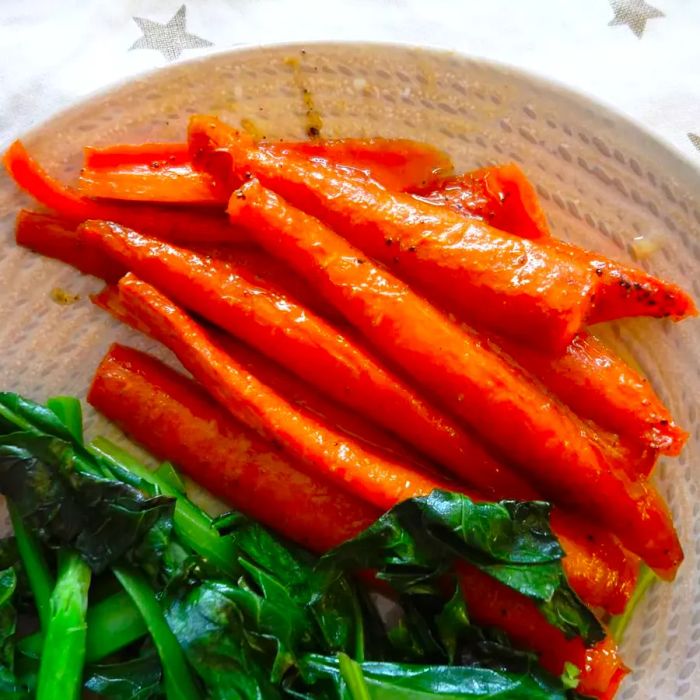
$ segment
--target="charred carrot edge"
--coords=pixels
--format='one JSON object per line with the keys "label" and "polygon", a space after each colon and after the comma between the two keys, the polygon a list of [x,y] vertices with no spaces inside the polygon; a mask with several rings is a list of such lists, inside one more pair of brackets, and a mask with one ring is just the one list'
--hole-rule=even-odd
{"label": "charred carrot edge", "polygon": [[19,187],[26,191],[39,202],[75,224],[90,218],[115,221],[137,228],[154,236],[171,240],[205,242],[235,241],[240,237],[240,232],[230,225],[225,216],[219,214],[146,205],[137,207],[98,203],[82,197],[72,189],[63,185],[48,175],[36,161],[32,159],[20,141],[15,141],[5,153],[3,161],[7,170]]}
{"label": "charred carrot edge", "polygon": [[[213,205],[225,206],[233,187],[218,181],[207,173],[192,169],[186,144],[152,143],[139,146],[128,145],[85,149],[85,167],[81,173],[79,188],[82,194],[89,197],[124,200]],[[273,153],[293,153],[307,158],[320,159],[361,171],[390,189],[399,190],[430,186],[454,169],[447,154],[427,144],[403,139],[359,139],[318,140],[311,142],[262,142],[260,146]]]}
{"label": "charred carrot edge", "polygon": [[88,222],[80,228],[87,242],[162,291],[181,304],[254,347],[337,401],[357,411],[414,447],[427,457],[448,469],[486,495],[501,491],[514,496],[532,494],[525,480],[500,463],[453,419],[433,406],[381,364],[361,345],[291,298],[251,279],[250,270],[240,265],[205,259],[188,250],[148,238],[108,222]]}
{"label": "charred carrot edge", "polygon": [[28,248],[45,256],[53,258],[69,264],[85,274],[92,275],[110,282],[116,282],[126,271],[109,258],[80,240],[75,231],[75,227],[61,218],[42,213],[20,210],[17,220],[15,234],[17,244]]}
{"label": "charred carrot edge", "polygon": [[670,318],[675,321],[699,315],[696,305],[690,296],[676,284],[662,280],[639,268],[612,260],[593,252],[556,239],[550,239],[542,244],[570,257],[586,263],[598,276],[601,282],[589,319],[590,324],[628,317],[643,316],[662,318]]}
{"label": "charred carrot edge", "polygon": [[[634,589],[638,570],[636,560],[630,560],[614,537],[585,521],[573,518],[553,509],[553,524],[565,551],[564,567],[571,584],[583,600],[593,607],[601,607],[613,615],[622,612]],[[260,357],[254,354],[241,354],[242,346],[216,335],[223,348],[237,361],[242,363],[254,374],[286,398],[290,397],[290,385],[274,384],[275,378]],[[92,297],[93,302],[123,322],[148,335],[150,329],[127,310],[117,288],[108,286],[102,292]],[[463,491],[477,500],[482,500],[481,496],[466,491],[460,484],[451,487]],[[394,454],[407,459],[402,451],[391,445]],[[496,498],[514,497],[512,493],[499,493]],[[371,443],[376,439],[365,432],[365,440]],[[358,430],[350,424],[350,432]],[[325,409],[313,411],[323,414]],[[340,420],[347,427],[347,420]],[[528,493],[521,496],[529,499]],[[292,386],[291,394],[296,390]]]}
{"label": "charred carrot edge", "polygon": [[142,352],[114,344],[98,368],[88,395],[89,403],[119,425],[161,459],[172,459],[190,476],[215,494],[264,524],[317,552],[322,552],[354,535],[377,517],[378,511],[335,486],[307,475],[289,456],[285,455],[212,403],[204,391],[190,380]]}
{"label": "charred carrot edge", "polygon": [[[457,213],[401,193],[389,192],[371,180],[355,176],[324,163],[310,163],[290,155],[273,155],[242,140],[221,135],[218,124],[212,131],[210,121],[190,123],[191,149],[207,168],[207,153],[213,139],[221,139],[232,158],[235,171],[241,178],[252,172],[261,182],[310,214],[318,217],[370,257],[380,261],[427,296],[465,321],[477,323],[508,336],[523,338],[541,347],[556,349],[565,347],[587,319],[599,281],[589,266],[549,248],[495,229],[477,220],[468,221]],[[213,150],[218,159],[217,170],[223,169],[221,150]]]}
{"label": "charred carrot edge", "polygon": [[422,197],[432,202],[445,205],[470,218],[479,218],[495,228],[532,240],[550,237],[550,231],[544,211],[541,206],[535,189],[518,165],[513,162],[508,164],[486,167],[441,180],[434,189],[425,188],[414,191]]}
{"label": "charred carrot edge", "polygon": [[[244,512],[307,548],[321,552],[357,534],[379,513],[326,482],[313,480],[210,401],[198,385],[151,357],[123,346],[113,346],[98,368],[88,396],[89,402],[157,457],[173,461],[190,476]],[[561,673],[566,660],[583,668],[582,689],[598,694],[605,692],[616,671],[622,668],[615,655],[595,655],[595,649],[586,651],[580,640],[568,640],[557,630],[546,622],[533,603],[470,567],[461,572],[471,615],[485,624],[497,624],[505,629],[519,645],[537,650],[545,664],[553,673]]]}
{"label": "charred carrot edge", "polygon": [[284,258],[341,312],[370,343],[414,377],[417,383],[438,396],[447,407],[532,478],[538,488],[560,505],[566,504],[599,520],[620,538],[623,544],[666,577],[672,577],[684,555],[665,504],[650,484],[635,482],[606,462],[598,445],[585,438],[585,427],[564,407],[556,402],[519,370],[454,323],[392,275],[376,267],[362,253],[317,220],[286,204],[282,199],[252,179],[232,196],[228,210],[236,222],[248,227],[255,239],[272,253]]}

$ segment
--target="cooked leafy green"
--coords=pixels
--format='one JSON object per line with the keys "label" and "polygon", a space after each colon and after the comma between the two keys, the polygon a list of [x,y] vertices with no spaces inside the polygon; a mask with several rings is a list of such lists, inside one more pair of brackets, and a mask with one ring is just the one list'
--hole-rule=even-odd
{"label": "cooked leafy green", "polygon": [[121,662],[88,666],[86,670],[86,680],[84,686],[87,690],[113,700],[155,700],[163,696],[161,664],[156,654],[152,652]]}
{"label": "cooked leafy green", "polygon": [[502,501],[498,503],[475,503],[464,494],[435,490],[429,496],[410,499],[397,505],[357,537],[344,543],[322,557],[319,566],[330,578],[347,570],[376,569],[379,577],[404,594],[432,593],[439,579],[454,568],[455,562],[466,561],[501,582],[535,601],[550,622],[570,636],[579,635],[591,644],[604,638],[604,630],[595,616],[578,598],[568,584],[561,562],[564,553],[549,524],[549,505],[541,502]]}

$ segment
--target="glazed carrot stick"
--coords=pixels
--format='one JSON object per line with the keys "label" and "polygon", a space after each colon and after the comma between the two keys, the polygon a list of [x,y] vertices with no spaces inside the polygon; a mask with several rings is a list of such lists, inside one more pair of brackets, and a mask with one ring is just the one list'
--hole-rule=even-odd
{"label": "glazed carrot stick", "polygon": [[654,391],[649,381],[627,364],[592,334],[582,332],[576,336],[563,353],[551,356],[501,338],[496,342],[520,364],[536,376],[555,394],[581,416],[592,420],[604,428],[639,442],[651,449],[670,455],[678,455],[687,438],[687,433],[675,424],[669,411]]}
{"label": "glazed carrot stick", "polygon": [[281,198],[252,179],[232,196],[228,209],[234,220],[250,229],[252,235],[271,252],[285,259],[340,311],[376,348],[411,375],[417,383],[438,396],[442,402],[530,476],[546,497],[590,515],[617,534],[625,545],[666,578],[671,578],[684,556],[667,510],[658,493],[648,484],[634,482],[606,461],[597,445],[586,438],[584,430],[575,417],[505,359],[485,348],[479,339],[453,322],[392,275],[375,266],[357,249],[314,218],[286,204]]}
{"label": "glazed carrot stick", "polygon": [[[240,139],[229,146],[237,174],[253,172],[263,183],[309,213],[319,217],[369,256],[382,262],[433,300],[469,322],[475,322],[505,335],[522,338],[545,348],[564,348],[586,320],[599,282],[595,273],[586,265],[535,243],[497,230],[478,220],[467,221],[456,212],[416,199],[410,195],[388,192],[375,182],[318,162],[308,163],[296,157],[275,155],[248,146]],[[192,126],[193,149],[197,149],[198,138]]]}
{"label": "glazed carrot stick", "polygon": [[[594,607],[601,607],[613,615],[623,611],[635,587],[639,565],[635,558],[627,554],[614,537],[587,521],[564,514],[555,508],[552,512],[552,525],[566,553],[564,565],[567,576],[573,588],[586,603]],[[292,398],[295,404],[311,409],[313,413],[324,416],[333,415],[333,422],[340,422],[343,430],[357,437],[360,432],[362,439],[374,445],[377,441],[376,436],[338,416],[319,406],[318,400],[310,402],[308,394],[304,397],[303,390],[286,385],[271,373],[269,364],[253,353],[242,354],[244,347],[218,334],[213,334],[214,339],[225,349],[236,363],[243,364],[248,371],[287,399]],[[127,324],[144,333],[150,334],[151,328],[129,312],[117,287],[106,287],[101,293],[93,297],[93,302]],[[537,494],[527,487],[517,493],[501,492],[495,498],[536,498]],[[481,496],[464,490],[461,485],[451,485],[456,489],[464,492],[476,500],[482,500]],[[394,445],[389,444],[393,453],[406,460],[404,453]],[[435,481],[431,486],[436,489],[439,482]]]}
{"label": "glazed carrot stick", "polygon": [[[283,457],[210,401],[196,384],[153,358],[123,346],[113,346],[97,370],[88,398],[89,402],[157,457],[173,461],[190,476],[241,510],[285,536],[319,553],[359,533],[379,513],[326,482],[312,480],[287,457]],[[618,669],[622,668],[612,646],[609,654],[601,654],[598,646],[587,651],[580,639],[568,639],[546,621],[533,603],[472,567],[465,567],[461,574],[470,614],[477,622],[502,626],[517,644],[537,650],[544,664],[554,673],[561,673],[565,662],[575,663],[583,669],[581,689],[594,694],[605,692]]]}
{"label": "glazed carrot stick", "polygon": [[172,350],[181,362],[232,415],[262,436],[278,443],[285,450],[306,464],[308,470],[338,484],[380,509],[387,509],[396,502],[420,493],[429,493],[439,482],[397,460],[392,460],[348,437],[340,434],[321,418],[285,400],[250,373],[240,362],[236,362],[205,330],[153,287],[129,273],[119,281],[120,294],[128,312],[148,328],[149,334]]}
{"label": "glazed carrot stick", "polygon": [[360,413],[414,447],[427,457],[451,471],[486,495],[499,491],[522,493],[527,487],[522,478],[496,461],[479,442],[459,426],[458,422],[433,407],[403,381],[383,366],[356,341],[286,295],[255,282],[247,268],[235,264],[212,260],[173,245],[155,240],[107,222],[87,222],[81,228],[85,240],[168,295],[174,300],[254,347],[337,401]]}
{"label": "glazed carrot stick", "polygon": [[[213,177],[205,172],[193,169],[186,144],[151,143],[138,146],[117,146],[85,149],[85,167],[81,172],[79,187],[80,193],[87,197],[186,204],[200,204],[225,207],[233,187],[232,183]],[[260,146],[272,153],[292,153],[308,159],[319,159],[361,171],[389,188],[398,191],[421,187],[429,187],[437,182],[439,177],[452,171],[452,163],[447,155],[427,144],[403,139],[372,139],[317,140],[312,142],[262,141]]]}
{"label": "glazed carrot stick", "polygon": [[219,212],[202,212],[147,205],[138,206],[100,203],[84,198],[78,193],[53,179],[29,155],[20,141],[15,141],[6,152],[3,159],[4,165],[19,187],[25,190],[39,202],[74,224],[92,218],[111,220],[135,227],[154,236],[180,241],[210,242],[235,241],[239,233]]}
{"label": "glazed carrot stick", "polygon": [[58,217],[26,210],[20,210],[17,220],[15,235],[17,244],[28,248],[43,255],[60,260],[76,268],[81,272],[101,278],[107,281],[116,282],[126,271],[108,257],[79,239],[74,227]]}
{"label": "glazed carrot stick", "polygon": [[529,239],[549,238],[550,232],[545,214],[539,202],[535,189],[518,165],[513,162],[502,165],[485,167],[439,181],[436,187],[411,190],[432,203],[446,205],[468,218],[477,218],[500,230]]}
{"label": "glazed carrot stick", "polygon": [[190,380],[145,354],[120,345],[113,345],[98,368],[87,398],[94,407],[120,426],[159,458],[174,461],[192,478],[244,513],[316,552],[322,552],[357,534],[377,517],[378,511],[330,483],[309,477],[294,461],[213,404],[203,390]]}
{"label": "glazed carrot stick", "polygon": [[[418,460],[417,456],[404,445],[356,413],[349,411],[326,399],[320,394],[259,353],[238,342],[232,337],[208,327],[207,332],[234,360],[267,386],[292,404],[318,416],[335,429],[393,458],[397,458],[427,472],[433,468]],[[140,322],[133,314],[129,313],[116,285],[107,285],[103,290],[90,297],[93,303],[119,320],[148,335],[149,328]],[[526,496],[534,498],[534,491]]]}

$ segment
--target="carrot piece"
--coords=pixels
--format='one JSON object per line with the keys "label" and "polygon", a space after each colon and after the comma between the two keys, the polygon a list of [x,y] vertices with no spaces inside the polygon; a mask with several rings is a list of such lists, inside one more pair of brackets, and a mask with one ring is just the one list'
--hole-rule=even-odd
{"label": "carrot piece", "polygon": [[389,459],[354,440],[335,431],[326,421],[299,407],[295,407],[264,384],[233,358],[202,328],[156,289],[129,273],[119,281],[119,289],[127,311],[148,328],[151,335],[171,349],[183,364],[232,415],[264,437],[276,442],[306,464],[308,470],[337,483],[378,508],[387,509],[396,502],[420,493],[428,493],[440,483],[401,462]]}
{"label": "carrot piece", "polygon": [[[287,457],[283,457],[210,401],[195,383],[143,353],[121,346],[113,346],[97,370],[88,398],[89,402],[159,458],[174,461],[190,476],[239,509],[293,540],[317,552],[321,552],[359,533],[379,513],[326,482],[312,480]],[[595,694],[604,692],[620,663],[615,655],[600,655],[597,647],[587,651],[580,639],[567,640],[564,635],[546,622],[533,603],[472,567],[464,567],[461,574],[470,614],[476,621],[501,626],[521,646],[537,650],[543,663],[554,673],[562,673],[564,662],[574,663],[583,669],[582,688]]]}
{"label": "carrot piece", "polygon": [[39,202],[75,224],[90,218],[112,220],[131,226],[155,236],[178,241],[212,242],[232,242],[241,234],[219,212],[202,212],[147,205],[140,206],[98,203],[82,197],[76,192],[50,177],[29,155],[20,141],[15,141],[6,152],[3,159],[4,165],[19,187],[25,190]]}
{"label": "carrot piece", "polygon": [[459,569],[463,582],[462,586],[470,615],[480,625],[499,627],[507,631],[510,638],[516,645],[529,647],[539,654],[541,663],[552,673],[560,675],[567,660],[581,669],[579,692],[596,697],[602,696],[618,678],[618,673],[626,674],[627,670],[621,661],[614,643],[609,637],[588,650],[579,638],[566,638],[562,632],[551,626],[546,627],[541,624],[540,613],[532,601],[518,594],[472,566],[464,564]]}
{"label": "carrot piece", "polygon": [[[86,197],[187,204],[200,204],[224,207],[234,186],[225,178],[214,178],[208,173],[193,169],[186,144],[155,144],[136,146],[115,146],[99,149],[91,148],[85,149],[85,165],[79,181],[79,190]],[[261,142],[261,147],[272,153],[298,155],[307,159],[318,159],[360,171],[382,183],[385,187],[399,191],[432,185],[443,175],[452,171],[452,164],[448,156],[432,146],[409,139],[358,139],[319,140],[311,142]]]}
{"label": "carrot piece", "polygon": [[495,341],[521,365],[531,372],[578,414],[595,422],[604,428],[637,441],[651,449],[670,455],[678,455],[689,435],[676,425],[669,411],[654,391],[649,381],[626,363],[593,335],[583,332],[578,334],[562,354],[551,356],[501,338]]}
{"label": "carrot piece", "polygon": [[[365,443],[374,449],[409,463],[427,472],[431,471],[431,467],[417,458],[407,447],[356,413],[347,410],[328,400],[279,366],[231,337],[212,328],[207,328],[207,332],[234,360],[267,386],[292,404],[310,412],[344,434]],[[98,293],[91,296],[92,302],[119,320],[148,335],[149,328],[128,311],[116,285],[107,285]]]}
{"label": "carrot piece", "polygon": [[88,245],[77,236],[74,226],[66,223],[63,219],[51,215],[24,210],[20,210],[17,220],[15,235],[17,244],[28,248],[43,255],[60,260],[76,268],[81,272],[101,278],[107,281],[116,282],[126,271],[105,255]]}
{"label": "carrot piece", "polygon": [[155,359],[135,350],[114,344],[98,368],[88,395],[88,402],[132,435],[137,442],[143,444],[159,458],[174,461],[190,476],[218,496],[257,520],[316,552],[322,552],[353,536],[376,519],[378,511],[329,483],[309,477],[292,459],[261,439],[258,435],[215,406],[200,387]]}
{"label": "carrot piece", "polygon": [[433,407],[405,383],[375,360],[362,346],[289,297],[252,281],[249,270],[239,265],[207,259],[191,251],[149,238],[107,222],[88,222],[81,227],[85,240],[159,289],[179,303],[251,345],[337,401],[361,413],[451,471],[486,495],[499,491],[518,494],[528,489],[523,479],[496,461],[479,442],[459,426],[455,420]]}
{"label": "carrot piece", "polygon": [[[555,508],[552,513],[552,524],[566,553],[564,565],[567,576],[573,588],[588,605],[602,607],[613,615],[622,612],[634,589],[638,571],[638,562],[625,553],[616,539],[606,532],[588,522],[562,513]],[[304,397],[299,387],[295,388],[281,382],[270,371],[270,365],[253,353],[242,354],[243,346],[219,335],[214,335],[216,339],[235,361],[244,365],[246,369],[282,395],[322,416],[332,415],[317,402],[310,404],[308,394]],[[101,293],[92,297],[94,303],[137,330],[149,334],[150,328],[128,311],[116,287],[106,287]],[[337,412],[331,421],[341,423],[343,430],[355,436],[359,433],[365,441],[376,444],[376,437],[348,422],[347,417],[338,419]],[[521,498],[530,499],[537,496],[529,489],[516,493],[503,492],[496,494],[496,498]],[[477,500],[482,500],[481,496],[466,491],[460,486],[453,486]],[[406,459],[405,455],[393,445],[389,445],[394,454]],[[436,481],[432,487],[439,487]]]}
{"label": "carrot piece", "polygon": [[457,213],[404,194],[388,192],[376,183],[322,163],[307,163],[295,157],[272,155],[260,149],[248,148],[243,141],[236,141],[230,147],[237,173],[253,172],[261,182],[309,213],[317,216],[369,256],[382,262],[433,300],[466,321],[476,323],[508,336],[519,337],[544,348],[563,349],[585,322],[599,283],[595,273],[586,265],[546,247],[497,230],[478,220],[467,221]]}
{"label": "carrot piece", "polygon": [[518,165],[513,162],[502,165],[486,167],[441,180],[435,188],[421,188],[415,192],[432,203],[445,205],[470,218],[477,218],[500,230],[531,240],[550,237],[550,231],[545,214],[539,202],[535,189]]}
{"label": "carrot piece", "polygon": [[666,578],[672,578],[684,555],[665,504],[651,485],[632,481],[606,461],[598,446],[585,436],[585,426],[505,359],[485,348],[478,338],[451,322],[448,318],[388,272],[376,267],[351,245],[320,222],[289,205],[252,179],[232,196],[228,209],[234,220],[250,229],[252,235],[272,253],[284,258],[341,312],[376,348],[411,375],[424,388],[435,393],[446,406],[528,474],[547,497],[593,516],[619,536],[623,544]]}

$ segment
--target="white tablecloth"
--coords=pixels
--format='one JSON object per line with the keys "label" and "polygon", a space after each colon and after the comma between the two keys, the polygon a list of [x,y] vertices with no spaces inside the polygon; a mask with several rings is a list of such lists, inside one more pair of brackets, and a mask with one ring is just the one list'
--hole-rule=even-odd
{"label": "white tablecloth", "polygon": [[663,140],[700,165],[700,0],[447,0],[191,0],[184,5],[181,0],[0,0],[0,145],[94,90],[137,73],[180,60],[244,44],[315,40],[355,40],[394,41],[442,47],[510,63],[557,80],[589,94],[638,120]]}

